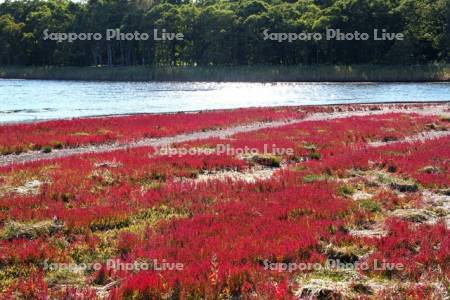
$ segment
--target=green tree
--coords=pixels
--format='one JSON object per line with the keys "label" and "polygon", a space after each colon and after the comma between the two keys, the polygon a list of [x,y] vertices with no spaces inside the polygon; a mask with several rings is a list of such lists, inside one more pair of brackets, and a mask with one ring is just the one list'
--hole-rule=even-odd
{"label": "green tree", "polygon": [[0,64],[5,64],[9,65],[12,64],[16,64],[20,62],[20,58],[15,51],[20,48],[22,40],[22,30],[25,25],[24,23],[17,23],[13,17],[10,14],[0,15],[0,41],[2,41],[0,44]]}

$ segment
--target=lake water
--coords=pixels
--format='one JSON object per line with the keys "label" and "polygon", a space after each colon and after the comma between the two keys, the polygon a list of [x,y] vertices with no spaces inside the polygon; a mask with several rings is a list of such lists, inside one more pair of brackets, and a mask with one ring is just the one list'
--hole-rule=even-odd
{"label": "lake water", "polygon": [[260,106],[305,105],[352,103],[399,102],[411,101],[450,101],[450,83],[241,83],[167,82],[89,82],[67,81],[17,80],[0,80],[0,122],[5,122],[115,114],[168,112]]}

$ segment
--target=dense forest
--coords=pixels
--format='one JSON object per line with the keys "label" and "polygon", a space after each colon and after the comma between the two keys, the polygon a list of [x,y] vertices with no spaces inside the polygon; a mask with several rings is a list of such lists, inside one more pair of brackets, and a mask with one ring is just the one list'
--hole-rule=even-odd
{"label": "dense forest", "polygon": [[[7,1],[0,4],[0,65],[46,65],[69,66],[114,65],[198,66],[276,65],[321,64],[419,64],[450,61],[450,0],[232,0],[228,1],[216,0],[185,1],[181,0],[90,0],[86,2],[73,2],[65,0],[28,0],[24,1]],[[264,29],[272,32],[325,32],[329,28],[336,28],[346,32],[372,32],[376,28],[404,34],[404,40],[386,41],[353,41],[319,40],[284,42],[264,39]],[[156,29],[183,33],[183,40],[159,41],[152,39],[144,41],[116,41],[98,40],[67,42],[57,42],[43,38],[44,29],[50,32],[103,32],[114,27],[124,32],[152,32]]]}

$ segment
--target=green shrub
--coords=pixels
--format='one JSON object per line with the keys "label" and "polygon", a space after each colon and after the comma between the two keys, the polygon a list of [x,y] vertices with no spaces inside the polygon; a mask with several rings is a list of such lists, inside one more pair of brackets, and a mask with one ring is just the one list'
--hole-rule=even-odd
{"label": "green shrub", "polygon": [[281,165],[281,158],[277,156],[271,155],[257,155],[252,158],[252,160],[255,162],[261,165],[267,166],[270,167],[280,167]]}
{"label": "green shrub", "polygon": [[53,148],[56,149],[63,149],[63,143],[59,141],[57,141],[53,143]]}
{"label": "green shrub", "polygon": [[318,174],[320,175],[312,174],[307,174],[309,175],[305,175],[302,179],[304,183],[309,183],[317,181],[323,181],[327,179],[328,178],[324,175]]}
{"label": "green shrub", "polygon": [[312,152],[308,155],[310,159],[316,160],[320,160],[321,158],[321,154],[317,152]]}
{"label": "green shrub", "polygon": [[346,196],[351,195],[355,193],[355,190],[352,186],[348,185],[344,185],[339,188],[339,194],[343,196]]}
{"label": "green shrub", "polygon": [[367,211],[375,213],[376,212],[380,212],[381,210],[379,203],[371,199],[362,199],[364,200],[359,200],[358,203],[360,207],[361,208]]}
{"label": "green shrub", "polygon": [[52,151],[52,150],[51,146],[45,146],[42,148],[42,152],[45,153],[51,153]]}

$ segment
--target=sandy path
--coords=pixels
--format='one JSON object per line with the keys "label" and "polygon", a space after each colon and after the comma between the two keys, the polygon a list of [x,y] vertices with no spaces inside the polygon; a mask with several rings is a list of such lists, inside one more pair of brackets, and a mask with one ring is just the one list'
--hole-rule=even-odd
{"label": "sandy path", "polygon": [[450,131],[429,131],[425,132],[421,132],[417,134],[410,136],[404,138],[396,141],[392,141],[386,142],[380,141],[368,143],[368,146],[375,147],[376,147],[393,144],[398,143],[408,142],[409,143],[417,142],[418,141],[423,142],[427,140],[435,139],[443,137],[448,136],[450,135]]}
{"label": "sandy path", "polygon": [[46,159],[51,159],[86,153],[96,153],[140,147],[145,146],[161,147],[176,143],[179,143],[198,139],[217,138],[224,138],[232,135],[236,133],[254,131],[260,129],[278,127],[296,122],[303,121],[300,119],[298,120],[294,120],[276,121],[268,123],[255,123],[247,125],[243,125],[219,130],[214,130],[202,132],[197,132],[172,136],[168,137],[144,139],[134,142],[123,144],[117,143],[97,145],[93,145],[82,147],[57,150],[54,150],[50,153],[44,153],[36,151],[32,151],[16,155],[15,154],[0,156],[0,166],[3,166],[15,163],[23,163],[31,161]]}
{"label": "sandy path", "polygon": [[290,124],[298,123],[306,121],[318,121],[349,117],[354,116],[363,116],[376,115],[388,113],[415,113],[423,115],[440,115],[447,114],[450,107],[448,102],[443,104],[434,104],[424,107],[409,107],[405,109],[394,109],[388,106],[381,106],[381,110],[370,110],[362,105],[358,111],[338,111],[330,113],[313,113],[302,119],[287,120],[261,123],[262,122],[237,126],[219,130],[215,130],[176,135],[175,136],[158,138],[144,139],[134,142],[125,144],[117,143],[97,145],[92,145],[83,147],[55,150],[50,153],[44,153],[36,151],[32,151],[16,155],[15,154],[0,156],[0,166],[5,166],[11,164],[25,163],[38,160],[58,158],[87,153],[97,153],[146,146],[160,147],[170,145],[170,144],[183,142],[200,139],[215,138],[225,138],[237,133],[249,132],[267,128],[275,128]]}

